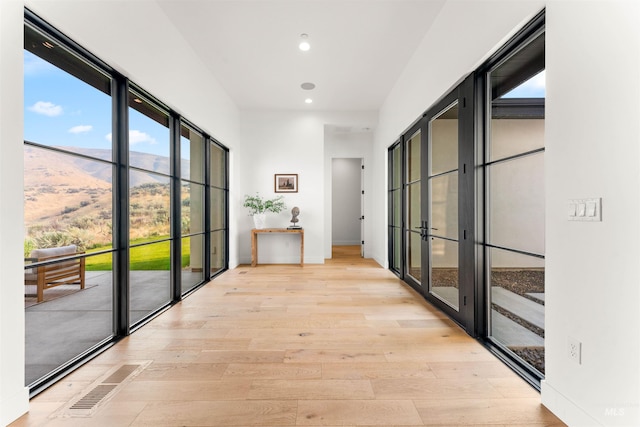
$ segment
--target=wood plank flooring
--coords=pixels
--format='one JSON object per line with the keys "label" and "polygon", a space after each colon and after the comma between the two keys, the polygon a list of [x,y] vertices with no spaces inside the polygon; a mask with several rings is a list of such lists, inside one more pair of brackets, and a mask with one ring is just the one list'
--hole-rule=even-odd
{"label": "wood plank flooring", "polygon": [[[277,265],[241,266],[226,273],[35,398],[30,402],[30,412],[11,426],[423,426],[560,426],[565,425],[540,404],[540,395],[436,309],[422,299],[389,272],[372,261],[359,258],[359,247],[335,247],[333,258],[324,265]],[[62,416],[59,409],[118,364],[137,361],[152,362],[99,405],[90,418]]]}

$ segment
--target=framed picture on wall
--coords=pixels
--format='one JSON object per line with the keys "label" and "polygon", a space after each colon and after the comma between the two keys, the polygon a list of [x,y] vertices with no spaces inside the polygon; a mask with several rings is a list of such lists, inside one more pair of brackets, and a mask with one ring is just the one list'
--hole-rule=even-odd
{"label": "framed picture on wall", "polygon": [[276,193],[293,193],[298,192],[298,174],[275,174],[274,184]]}

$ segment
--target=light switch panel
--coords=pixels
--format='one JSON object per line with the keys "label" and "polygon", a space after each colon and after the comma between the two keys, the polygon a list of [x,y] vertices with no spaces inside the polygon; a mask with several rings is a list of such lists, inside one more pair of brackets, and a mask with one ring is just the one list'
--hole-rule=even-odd
{"label": "light switch panel", "polygon": [[573,199],[569,200],[568,209],[568,220],[573,221],[588,221],[592,222],[596,221],[598,222],[602,221],[601,216],[601,198],[591,198],[589,199]]}

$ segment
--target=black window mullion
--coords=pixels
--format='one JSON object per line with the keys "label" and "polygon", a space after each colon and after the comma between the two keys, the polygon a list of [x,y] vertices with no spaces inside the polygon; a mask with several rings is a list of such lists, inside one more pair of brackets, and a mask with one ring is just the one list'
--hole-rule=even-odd
{"label": "black window mullion", "polygon": [[204,243],[203,266],[206,281],[211,277],[211,261],[210,257],[211,251],[211,223],[210,219],[211,211],[211,199],[210,195],[211,187],[210,181],[211,177],[211,173],[210,169],[211,165],[210,157],[211,153],[211,145],[212,143],[208,135],[203,135],[204,145],[205,143],[203,159],[205,167],[204,170],[204,181],[205,185],[204,198]]}
{"label": "black window mullion", "polygon": [[114,336],[119,337],[129,335],[130,329],[129,299],[130,295],[129,266],[129,165],[128,154],[129,150],[128,127],[128,95],[129,89],[127,79],[114,72],[113,77],[113,93],[112,100],[113,110],[112,141],[113,159],[115,163],[113,177],[114,181],[113,202],[113,246],[115,250],[113,258],[113,320]]}
{"label": "black window mullion", "polygon": [[181,126],[181,122],[180,117],[171,112],[169,121],[170,135],[170,180],[171,184],[170,193],[170,202],[171,222],[170,226],[171,246],[170,257],[171,255],[171,278],[170,282],[172,301],[176,302],[181,300],[181,289],[182,251],[181,247],[182,243],[181,222],[181,146],[180,142],[181,136],[180,132]]}

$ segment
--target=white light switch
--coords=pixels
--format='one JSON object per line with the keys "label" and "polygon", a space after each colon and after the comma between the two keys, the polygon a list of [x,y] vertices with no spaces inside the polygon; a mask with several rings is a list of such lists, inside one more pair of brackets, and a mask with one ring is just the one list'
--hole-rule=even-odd
{"label": "white light switch", "polygon": [[592,198],[588,199],[573,199],[569,200],[568,209],[568,220],[573,221],[601,221],[601,198]]}

